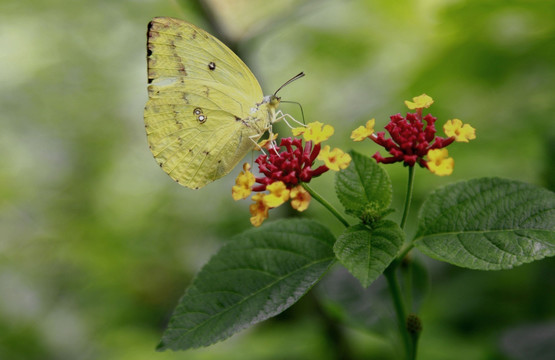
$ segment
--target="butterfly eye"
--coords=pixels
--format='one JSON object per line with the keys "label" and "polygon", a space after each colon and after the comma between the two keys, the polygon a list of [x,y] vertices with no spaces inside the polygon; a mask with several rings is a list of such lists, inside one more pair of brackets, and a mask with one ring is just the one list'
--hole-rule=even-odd
{"label": "butterfly eye", "polygon": [[213,71],[214,69],[215,71],[216,66],[217,65],[213,62],[211,62],[208,64],[208,68]]}

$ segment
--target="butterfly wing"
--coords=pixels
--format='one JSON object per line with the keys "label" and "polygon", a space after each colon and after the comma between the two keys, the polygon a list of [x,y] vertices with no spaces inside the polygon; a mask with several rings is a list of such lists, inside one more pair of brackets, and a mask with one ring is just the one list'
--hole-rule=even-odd
{"label": "butterfly wing", "polygon": [[217,39],[196,26],[177,19],[162,17],[155,18],[149,23],[147,47],[149,98],[144,111],[145,125],[149,146],[155,158],[165,172],[182,185],[192,188],[199,188],[229,172],[254,146],[254,140],[261,136],[270,120],[268,118],[247,122],[252,107],[263,98],[260,86],[251,71],[233,52]]}

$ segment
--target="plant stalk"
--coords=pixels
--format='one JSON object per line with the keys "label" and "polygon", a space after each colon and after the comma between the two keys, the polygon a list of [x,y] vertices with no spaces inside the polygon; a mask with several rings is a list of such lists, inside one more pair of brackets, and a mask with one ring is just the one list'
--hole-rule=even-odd
{"label": "plant stalk", "polygon": [[411,202],[412,196],[415,170],[414,166],[409,166],[409,173],[408,180],[407,189],[404,207],[404,210],[400,226],[403,230],[405,227]]}
{"label": "plant stalk", "polygon": [[[418,338],[410,335],[407,328],[407,314],[404,302],[401,294],[401,290],[397,279],[396,270],[406,256],[414,246],[412,243],[406,243],[400,251],[397,257],[384,272],[384,276],[386,277],[393,302],[402,339],[405,350],[405,354],[406,358],[411,360],[416,359],[416,351]],[[403,213],[400,226],[403,230],[406,224],[411,203],[412,197],[415,172],[414,166],[409,167],[408,181]],[[406,291],[412,291],[411,286]]]}
{"label": "plant stalk", "polygon": [[307,183],[301,183],[301,184],[306,191],[310,194],[312,198],[319,202],[333,214],[345,227],[349,227],[350,226],[346,219],[328,202],[311,188]]}
{"label": "plant stalk", "polygon": [[407,319],[405,307],[403,302],[400,289],[395,272],[396,268],[394,267],[389,267],[385,270],[384,275],[386,278],[395,309],[398,324],[404,347],[406,359],[414,359],[415,354],[412,354],[412,349],[416,347],[411,345],[411,341],[406,325],[406,321]]}

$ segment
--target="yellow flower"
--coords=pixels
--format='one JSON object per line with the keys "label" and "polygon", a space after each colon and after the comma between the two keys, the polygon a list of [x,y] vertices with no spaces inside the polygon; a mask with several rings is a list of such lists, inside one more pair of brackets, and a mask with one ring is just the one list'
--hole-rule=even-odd
{"label": "yellow flower", "polygon": [[269,138],[261,141],[257,144],[259,149],[265,148],[269,150],[270,146],[274,143],[278,136],[278,133],[272,133]]}
{"label": "yellow flower", "polygon": [[251,192],[251,188],[255,182],[255,178],[253,174],[249,171],[251,167],[247,162],[243,166],[243,171],[236,177],[235,184],[232,188],[232,196],[234,200],[238,200],[247,198]]}
{"label": "yellow flower", "polygon": [[446,135],[450,137],[455,136],[455,141],[460,142],[467,142],[476,138],[475,131],[473,127],[468,124],[464,124],[460,119],[452,119],[454,120],[449,120],[444,124],[443,129]]}
{"label": "yellow flower", "polygon": [[265,194],[259,193],[251,197],[255,203],[249,206],[249,210],[252,216],[250,219],[251,224],[256,227],[260,226],[265,219],[268,218],[268,213],[269,207],[265,204],[263,200]]}
{"label": "yellow flower", "polygon": [[293,128],[292,131],[293,136],[298,136],[304,133],[307,129],[307,127],[305,126],[300,126],[302,127]]}
{"label": "yellow flower", "polygon": [[285,202],[289,199],[290,191],[282,181],[277,181],[267,186],[266,189],[270,191],[270,194],[265,194],[263,200],[265,205],[271,208],[274,208],[279,206]]}
{"label": "yellow flower", "polygon": [[435,149],[428,151],[427,156],[428,156],[428,160],[427,164],[430,171],[435,174],[440,176],[444,176],[449,175],[453,172],[454,162],[453,158],[448,157],[448,153],[447,149],[443,148],[444,149]]}
{"label": "yellow flower", "polygon": [[325,125],[320,122],[312,122],[307,125],[307,127],[299,127],[292,130],[293,135],[296,136],[303,135],[305,141],[311,141],[315,144],[317,144],[328,139],[332,136],[334,132],[334,128],[330,125]]}
{"label": "yellow flower", "polygon": [[344,152],[340,149],[336,148],[330,151],[330,146],[326,144],[321,150],[318,156],[318,159],[324,161],[326,166],[331,170],[336,171],[347,168],[350,163],[351,159],[350,155]]}
{"label": "yellow flower", "polygon": [[360,126],[356,129],[352,131],[351,138],[355,141],[361,141],[365,139],[374,133],[375,119],[373,118],[366,123],[366,126]]}
{"label": "yellow flower", "polygon": [[411,110],[418,109],[426,108],[430,107],[433,103],[433,99],[429,96],[425,94],[415,97],[413,97],[413,102],[407,101],[405,101],[405,105]]}
{"label": "yellow flower", "polygon": [[297,211],[301,212],[307,209],[310,202],[311,197],[309,193],[300,185],[290,190],[291,206]]}

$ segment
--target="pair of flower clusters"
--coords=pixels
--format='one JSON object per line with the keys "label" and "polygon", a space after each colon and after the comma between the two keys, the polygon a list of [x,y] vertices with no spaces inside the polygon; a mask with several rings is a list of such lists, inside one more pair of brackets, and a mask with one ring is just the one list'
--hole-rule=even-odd
{"label": "pair of flower clusters", "polygon": [[385,132],[374,133],[375,119],[369,120],[365,126],[361,126],[352,132],[351,137],[354,141],[361,141],[368,138],[386,149],[391,156],[383,157],[378,151],[372,156],[377,162],[386,164],[398,162],[403,162],[405,166],[413,166],[417,163],[422,167],[427,168],[433,173],[440,176],[450,175],[453,171],[454,161],[448,154],[446,147],[455,141],[460,142],[467,142],[475,138],[475,129],[458,119],[448,120],[443,127],[444,132],[448,138],[437,137],[435,125],[436,118],[429,114],[422,118],[422,108],[427,108],[433,104],[433,99],[424,94],[405,102],[409,110],[416,110],[416,113],[407,113],[406,117],[397,114],[390,117],[390,121],[385,127],[392,138],[385,138]]}
{"label": "pair of flower clusters", "polygon": [[[312,178],[317,177],[330,170],[338,171],[347,167],[351,160],[350,156],[337,148],[330,150],[329,144],[321,148],[321,143],[329,138],[334,132],[333,127],[319,122],[313,122],[306,126],[293,129],[293,136],[303,136],[305,143],[298,137],[282,138],[278,147],[273,137],[258,144],[262,148],[266,148],[269,153],[258,156],[255,162],[258,166],[258,170],[262,176],[257,177],[249,171],[251,167],[247,162],[243,166],[243,170],[238,176],[232,190],[232,195],[235,200],[245,199],[253,192],[258,193],[252,196],[253,203],[249,208],[251,215],[250,221],[255,226],[260,226],[268,216],[268,211],[279,206],[289,200],[292,207],[298,211],[303,211],[307,209],[311,196],[301,184],[310,182]],[[324,164],[314,168],[315,160],[322,160]]]}

